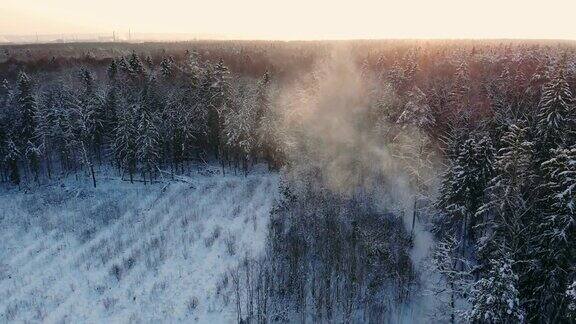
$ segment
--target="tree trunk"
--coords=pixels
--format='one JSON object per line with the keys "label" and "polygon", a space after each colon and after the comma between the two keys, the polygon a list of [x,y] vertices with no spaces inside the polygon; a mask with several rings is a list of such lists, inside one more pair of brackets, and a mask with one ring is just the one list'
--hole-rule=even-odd
{"label": "tree trunk", "polygon": [[13,184],[20,185],[20,181],[21,181],[19,172],[17,160],[11,159],[9,163],[10,173],[10,179]]}
{"label": "tree trunk", "polygon": [[415,222],[417,214],[417,198],[415,195],[413,205],[413,213],[412,224],[410,238],[412,239],[414,234]]}
{"label": "tree trunk", "polygon": [[92,163],[90,163],[90,170],[92,175],[93,185],[95,189],[96,187],[96,181],[94,167]]}
{"label": "tree trunk", "polygon": [[454,293],[455,295],[454,288],[454,284],[453,282],[450,284],[451,288],[451,299],[450,303],[451,309],[451,323],[454,324],[455,322],[455,298]]}
{"label": "tree trunk", "polygon": [[[462,232],[461,252],[461,259],[464,260],[465,256],[465,249],[467,237],[467,223],[468,217],[467,213],[465,213],[464,218]],[[464,264],[462,260],[461,263],[461,270],[464,270]]]}
{"label": "tree trunk", "polygon": [[49,180],[51,180],[51,163],[50,156],[48,153],[46,156],[46,162],[47,172]]}

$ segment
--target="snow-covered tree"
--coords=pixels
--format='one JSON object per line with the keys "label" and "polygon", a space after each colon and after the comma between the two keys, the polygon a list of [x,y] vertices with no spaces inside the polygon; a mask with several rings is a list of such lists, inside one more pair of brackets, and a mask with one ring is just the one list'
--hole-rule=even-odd
{"label": "snow-covered tree", "polygon": [[77,112],[76,116],[82,116],[90,119],[81,122],[86,123],[86,127],[82,132],[87,131],[83,140],[90,156],[94,155],[99,162],[103,159],[101,155],[103,147],[104,147],[108,129],[106,127],[106,108],[97,87],[97,83],[92,72],[85,68],[80,69],[79,77],[81,82],[81,88],[76,108],[81,109],[81,114]]}
{"label": "snow-covered tree", "polygon": [[6,141],[6,154],[4,159],[8,167],[9,173],[9,178],[12,183],[16,185],[19,185],[21,181],[20,172],[18,166],[18,162],[21,157],[21,154],[15,142],[9,138]]}
{"label": "snow-covered tree", "polygon": [[94,141],[94,134],[96,125],[94,116],[95,110],[82,98],[70,98],[70,105],[68,113],[66,133],[66,143],[73,155],[75,161],[89,170],[92,178],[93,186],[96,187],[96,175],[94,165],[94,154],[92,148]]}
{"label": "snow-covered tree", "polygon": [[58,86],[54,86],[49,88],[42,94],[36,118],[37,121],[36,136],[38,142],[38,146],[44,157],[48,176],[50,179],[52,171],[51,156],[54,152],[58,142],[56,130],[55,126],[57,122],[57,110],[62,109],[63,103],[61,99],[62,93],[61,94],[62,89]]}
{"label": "snow-covered tree", "polygon": [[527,214],[530,208],[530,195],[532,180],[531,162],[533,144],[527,140],[528,128],[520,124],[511,124],[500,140],[500,146],[494,162],[494,178],[489,181],[485,192],[486,196],[483,204],[478,211],[478,216],[482,218],[483,237],[478,239],[478,249],[481,258],[489,259],[495,249],[503,249],[514,258],[519,257],[517,253],[525,247],[526,233],[526,228],[530,226]]}
{"label": "snow-covered tree", "polygon": [[131,73],[131,68],[129,63],[125,56],[123,56],[116,60],[116,61],[118,68],[118,70],[122,72],[125,75],[130,75]]}
{"label": "snow-covered tree", "polygon": [[128,65],[130,73],[134,76],[143,76],[145,73],[145,68],[140,58],[136,53],[137,52],[132,52],[132,53],[129,57],[128,61]]}
{"label": "snow-covered tree", "polygon": [[434,317],[440,322],[444,322],[448,320],[452,323],[458,323],[460,318],[462,306],[460,301],[469,289],[470,275],[467,271],[461,271],[460,264],[468,262],[459,256],[458,246],[459,242],[455,237],[448,235],[436,244],[431,252],[430,269],[434,273],[441,274],[438,278],[438,282],[434,282],[428,288],[430,293],[435,296],[437,303]]}
{"label": "snow-covered tree", "polygon": [[568,241],[574,239],[576,220],[576,146],[566,149],[557,149],[552,151],[554,157],[541,165],[546,172],[546,182],[545,187],[547,192],[552,194],[546,198],[550,201],[550,214],[548,218],[551,226],[548,233],[553,240]]}
{"label": "snow-covered tree", "polygon": [[465,140],[460,144],[457,140],[452,143],[450,148],[453,152],[450,158],[450,163],[443,179],[440,189],[440,196],[437,203],[438,207],[449,215],[449,219],[456,231],[460,232],[462,257],[465,253],[466,245],[470,243],[470,236],[476,237],[474,229],[477,222],[476,215],[483,201],[484,191],[493,175],[494,148],[490,139],[487,135],[481,135],[478,139],[471,137]]}
{"label": "snow-covered tree", "polygon": [[118,121],[118,114],[121,104],[120,91],[116,85],[112,85],[109,87],[101,106],[101,112],[100,121],[103,134],[103,139],[106,144],[106,148],[109,149],[113,141],[114,135],[114,129],[116,128]]}
{"label": "snow-covered tree", "polygon": [[225,137],[227,147],[231,148],[236,156],[237,162],[242,161],[244,169],[247,172],[247,163],[250,157],[253,153],[257,143],[256,131],[257,125],[257,111],[256,107],[257,101],[257,91],[249,85],[244,85],[240,87],[233,87],[230,103],[230,107],[223,111],[223,117],[224,123],[223,134]]}
{"label": "snow-covered tree", "polygon": [[413,125],[423,130],[427,130],[434,126],[435,122],[435,119],[427,102],[425,93],[416,87],[407,93],[408,99],[405,105],[404,109],[396,122],[402,125]]}
{"label": "snow-covered tree", "polygon": [[27,161],[30,168],[34,174],[35,180],[38,181],[40,162],[39,151],[37,146],[35,137],[36,127],[37,102],[33,92],[32,81],[25,72],[20,72],[18,79],[16,98],[18,108],[20,116],[20,123],[18,131],[18,138],[20,149]]}
{"label": "snow-covered tree", "polygon": [[116,76],[117,76],[119,71],[119,67],[116,59],[112,59],[111,63],[110,64],[107,69],[107,74],[109,79],[111,80],[115,80]]}
{"label": "snow-covered tree", "polygon": [[215,155],[221,155],[223,139],[221,134],[224,123],[222,112],[226,107],[230,107],[229,100],[230,89],[229,78],[230,78],[228,69],[222,59],[214,66],[206,69],[203,84],[203,96],[207,98],[206,103],[208,110],[207,122],[208,128],[208,142],[213,148]]}
{"label": "snow-covered tree", "polygon": [[262,156],[267,163],[269,168],[275,167],[275,164],[281,160],[283,155],[282,131],[280,116],[278,109],[273,103],[274,99],[277,94],[277,86],[272,82],[270,74],[267,71],[264,76],[258,81],[258,92],[256,102],[258,109],[256,114],[257,140],[257,146]]}
{"label": "snow-covered tree", "polygon": [[541,319],[547,321],[558,319],[565,319],[567,308],[565,291],[570,281],[569,275],[576,265],[576,247],[574,243],[576,236],[576,146],[568,149],[557,149],[549,151],[554,157],[542,164],[544,183],[539,189],[541,219],[535,242],[533,247],[536,251],[538,266],[533,268],[534,286],[534,291],[537,310]]}
{"label": "snow-covered tree", "polygon": [[3,79],[0,83],[0,109],[3,109],[7,104],[9,100],[11,91],[9,90],[11,89],[9,83],[7,79]]}
{"label": "snow-covered tree", "polygon": [[155,112],[143,109],[140,114],[137,129],[138,136],[136,142],[138,159],[142,162],[142,173],[144,180],[146,179],[145,175],[148,174],[150,181],[155,173],[160,161],[160,137],[158,127],[160,124]]}
{"label": "snow-covered tree", "polygon": [[133,105],[131,106],[124,107],[118,116],[118,123],[115,130],[115,137],[113,147],[115,156],[122,169],[128,171],[131,183],[137,167],[137,156],[138,150],[137,146],[138,130],[137,113],[138,107]]}
{"label": "snow-covered tree", "polygon": [[470,322],[489,323],[521,323],[525,322],[525,313],[520,303],[518,287],[518,276],[512,271],[512,260],[505,257],[495,260],[490,260],[490,269],[485,276],[476,282],[473,286],[469,300],[472,308],[467,312],[466,317]]}
{"label": "snow-covered tree", "polygon": [[165,79],[169,79],[173,77],[174,71],[174,62],[172,57],[168,57],[168,58],[165,57],[161,60],[160,65],[160,70],[161,74]]}
{"label": "snow-covered tree", "polygon": [[572,137],[574,130],[574,117],[575,113],[574,106],[574,99],[569,85],[566,79],[564,70],[560,67],[556,67],[549,72],[549,80],[543,87],[542,93],[538,107],[537,124],[536,132],[538,141],[536,143],[539,157],[541,162],[551,158],[550,151],[564,145],[566,141]]}
{"label": "snow-covered tree", "polygon": [[471,90],[470,84],[471,86],[468,64],[463,60],[457,67],[448,97],[448,102],[450,109],[451,118],[453,122],[457,122],[469,114],[469,112],[470,98],[469,94]]}
{"label": "snow-covered tree", "polygon": [[154,63],[152,57],[149,55],[148,54],[145,58],[146,66],[151,70],[153,70],[154,66]]}
{"label": "snow-covered tree", "polygon": [[150,178],[155,174],[160,158],[162,144],[160,134],[160,129],[162,122],[160,118],[164,113],[166,105],[166,99],[162,91],[158,81],[153,75],[147,81],[142,92],[138,124],[138,132],[139,136],[138,143],[138,155],[143,165],[143,170],[142,174],[148,173]]}
{"label": "snow-covered tree", "polygon": [[33,93],[32,81],[28,75],[24,72],[20,72],[18,79],[16,99],[19,111],[21,116],[20,119],[20,132],[19,130],[20,141],[24,144],[34,141],[34,132],[36,126],[34,116],[36,115],[37,103]]}
{"label": "snow-covered tree", "polygon": [[418,88],[416,87],[407,93],[408,98],[403,111],[396,122],[402,127],[405,134],[404,138],[399,140],[399,145],[400,156],[405,162],[405,167],[409,175],[414,188],[414,194],[412,225],[412,231],[413,233],[416,220],[420,207],[420,203],[426,199],[424,195],[427,189],[427,184],[431,180],[430,176],[432,173],[432,153],[429,149],[431,142],[427,134],[433,128],[435,123],[434,118],[429,106],[426,102],[426,95]]}
{"label": "snow-covered tree", "polygon": [[568,298],[568,309],[570,313],[568,318],[575,319],[576,319],[576,281],[574,281],[568,288],[566,292],[566,294]]}

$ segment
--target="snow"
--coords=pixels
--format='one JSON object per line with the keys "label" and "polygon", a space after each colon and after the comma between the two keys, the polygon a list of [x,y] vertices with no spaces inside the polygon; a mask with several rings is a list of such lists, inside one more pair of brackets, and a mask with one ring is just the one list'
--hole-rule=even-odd
{"label": "snow", "polygon": [[264,251],[269,211],[277,194],[278,175],[255,171],[247,176],[195,175],[189,178],[194,183],[176,182],[147,185],[116,180],[100,180],[96,189],[90,187],[90,182],[71,179],[27,191],[0,189],[0,238],[0,322],[27,321],[52,323],[57,322],[192,322],[209,323],[234,321],[236,317],[232,305],[225,305],[217,294],[223,276],[246,256],[256,256]]}

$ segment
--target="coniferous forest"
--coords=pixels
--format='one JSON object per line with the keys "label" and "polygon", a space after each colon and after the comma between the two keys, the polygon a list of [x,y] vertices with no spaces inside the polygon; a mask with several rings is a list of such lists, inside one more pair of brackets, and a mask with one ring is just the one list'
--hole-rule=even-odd
{"label": "coniferous forest", "polygon": [[[215,286],[208,288],[213,312],[223,309],[233,315],[222,322],[255,323],[285,322],[366,323],[426,322],[435,323],[570,323],[576,321],[576,45],[572,42],[546,41],[401,41],[365,41],[204,41],[169,43],[90,43],[0,46],[0,195],[6,205],[11,196],[36,197],[44,190],[56,191],[66,178],[97,194],[115,180],[126,190],[169,192],[168,184],[190,186],[200,198],[211,194],[210,187],[197,184],[207,177],[245,182],[247,194],[275,197],[264,217],[263,235],[245,239],[262,245],[261,253],[241,253],[243,239],[221,225],[200,243],[207,249],[221,241],[224,253],[241,261],[225,264]],[[101,255],[103,267],[113,286],[125,283],[147,253],[154,254],[188,225],[174,217],[162,223],[167,228],[133,256]],[[0,314],[0,323],[21,320],[27,294],[11,280],[16,267],[7,257],[23,249],[0,251]],[[224,184],[213,201],[236,208],[233,213],[256,214],[260,205],[229,193]],[[0,203],[0,228],[22,223],[27,232],[35,222]],[[265,190],[255,188],[252,176],[261,175],[278,177],[277,185]],[[127,293],[101,302],[108,315],[122,308],[113,305],[133,298]],[[109,220],[79,234],[79,243],[96,239],[98,230],[116,222]],[[191,298],[182,307],[192,314],[208,304],[203,298]],[[145,267],[156,270],[172,257],[160,255]],[[190,210],[204,211],[194,203],[175,197],[169,204],[186,204]],[[246,216],[245,227],[257,229],[256,216]],[[164,316],[163,321],[195,321],[193,316],[173,319]],[[39,310],[32,321],[48,320]],[[45,231],[59,229],[54,224],[39,226]],[[184,249],[188,243],[181,241],[176,244]]]}

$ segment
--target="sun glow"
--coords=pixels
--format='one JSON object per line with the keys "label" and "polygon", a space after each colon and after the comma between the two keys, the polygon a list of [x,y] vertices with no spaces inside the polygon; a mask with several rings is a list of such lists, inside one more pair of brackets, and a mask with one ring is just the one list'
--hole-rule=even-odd
{"label": "sun glow", "polygon": [[474,1],[450,0],[429,1],[421,0],[385,1],[359,0],[355,1],[309,0],[276,1],[266,0],[233,0],[197,1],[175,0],[154,1],[134,0],[117,1],[113,0],[87,1],[69,0],[2,0],[0,4],[0,35],[29,34],[111,33],[115,31],[123,34],[128,32],[173,34],[180,33],[240,39],[338,39],[361,38],[522,38],[545,39],[576,39],[576,27],[574,23],[575,2],[568,0],[531,1],[514,0],[506,1],[496,0]]}

